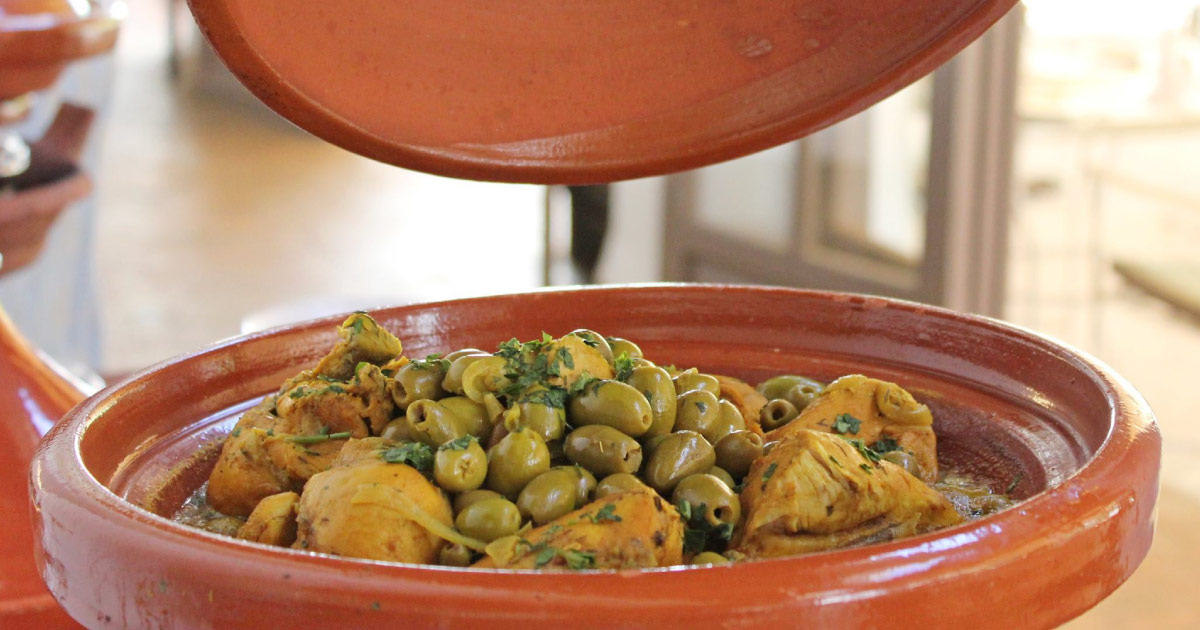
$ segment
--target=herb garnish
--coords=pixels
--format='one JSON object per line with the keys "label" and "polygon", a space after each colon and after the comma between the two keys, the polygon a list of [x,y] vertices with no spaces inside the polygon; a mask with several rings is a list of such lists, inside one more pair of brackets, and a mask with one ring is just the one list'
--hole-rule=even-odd
{"label": "herb garnish", "polygon": [[603,507],[594,514],[585,514],[584,517],[590,519],[593,524],[598,524],[606,521],[615,522],[619,522],[623,519],[620,516],[615,514],[615,504],[608,504]]}
{"label": "herb garnish", "polygon": [[434,459],[434,452],[429,446],[418,442],[406,442],[398,446],[387,449],[381,452],[381,458],[388,463],[397,463],[406,464],[424,473],[432,471]]}
{"label": "herb garnish", "polygon": [[467,435],[445,443],[438,447],[438,451],[459,451],[466,450],[472,442],[478,440],[472,435]]}
{"label": "herb garnish", "polygon": [[765,471],[762,476],[761,489],[765,490],[767,482],[774,474],[778,466],[777,462],[772,462]]}
{"label": "herb garnish", "polygon": [[328,428],[325,428],[322,433],[313,435],[295,435],[284,438],[286,441],[298,444],[313,444],[325,442],[332,440],[351,439],[351,432],[328,433]]}
{"label": "herb garnish", "polygon": [[615,374],[614,379],[623,382],[627,380],[631,374],[634,368],[634,362],[628,352],[622,352],[614,360],[614,370]]}
{"label": "herb garnish", "polygon": [[426,356],[425,359],[409,361],[413,369],[448,371],[451,363],[450,361],[442,357],[441,353],[433,353]]}
{"label": "herb garnish", "polygon": [[857,434],[860,428],[862,421],[849,414],[844,413],[837,416],[833,425],[833,430],[839,434]]}
{"label": "herb garnish", "polygon": [[842,438],[847,440],[859,453],[861,455],[871,463],[876,463],[882,460],[879,453],[865,445],[862,440],[853,438]]}
{"label": "herb garnish", "polygon": [[544,541],[534,544],[523,538],[518,542],[527,546],[530,553],[537,552],[534,568],[540,568],[548,564],[557,557],[563,559],[567,567],[572,570],[579,570],[593,568],[595,561],[595,554],[591,552],[555,547]]}
{"label": "herb garnish", "polygon": [[903,450],[895,439],[885,437],[878,440],[869,447],[877,453],[882,454],[893,451]]}
{"label": "herb garnish", "polygon": [[733,524],[720,521],[715,525],[710,522],[706,516],[708,512],[707,504],[702,503],[697,506],[692,506],[687,500],[681,500],[675,505],[685,525],[684,533],[683,548],[684,553],[696,553],[706,550],[723,550],[727,542],[731,539],[733,531]]}

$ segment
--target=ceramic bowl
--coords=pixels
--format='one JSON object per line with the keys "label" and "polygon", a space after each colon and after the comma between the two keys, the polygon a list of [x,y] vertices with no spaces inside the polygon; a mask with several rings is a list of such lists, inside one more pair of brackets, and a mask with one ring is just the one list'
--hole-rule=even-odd
{"label": "ceramic bowl", "polygon": [[91,627],[259,628],[264,627],[380,628],[747,627],[1048,627],[1062,622],[1093,606],[1129,576],[1146,554],[1152,538],[1161,442],[1151,411],[1132,386],[1097,361],[1040,335],[991,320],[906,302],[854,295],[732,286],[656,285],[551,291],[383,309],[372,314],[403,340],[407,353],[417,355],[586,327],[637,340],[651,359],[754,379],[780,372],[801,372],[825,379],[857,371],[901,383],[934,408],[942,463],[972,471],[1024,500],[1011,510],[952,528],[884,544],[719,567],[572,573],[502,572],[369,562],[259,546],[186,528],[164,518],[208,475],[219,442],[242,410],[324,354],[335,339],[336,316],[239,338],[159,365],[103,392],[71,411],[43,442],[32,465],[31,482],[38,559],[49,588],[72,617]]}

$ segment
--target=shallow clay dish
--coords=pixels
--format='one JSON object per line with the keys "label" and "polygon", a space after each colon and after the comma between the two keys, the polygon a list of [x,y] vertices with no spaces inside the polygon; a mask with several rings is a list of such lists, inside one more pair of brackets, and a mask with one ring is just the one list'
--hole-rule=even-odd
{"label": "shallow clay dish", "polygon": [[909,303],[859,296],[780,289],[693,285],[610,288],[542,292],[385,309],[373,314],[416,355],[586,327],[635,339],[653,360],[755,378],[790,370],[824,378],[859,371],[902,383],[935,409],[942,463],[968,469],[1004,487],[1017,478],[1015,494],[1026,501],[997,515],[931,534],[873,546],[712,568],[570,573],[497,572],[366,562],[258,546],[189,529],[162,518],[207,476],[217,445],[239,411],[324,354],[335,338],[335,317],[232,340],[152,368],[92,398],[68,414],[39,448],[31,472],[36,538],[45,580],[69,614],[90,627],[263,628],[490,627],[494,628],[637,627],[920,627],[1025,628],[1054,626],[1088,609],[1128,578],[1151,543],[1161,443],[1152,415],[1140,396],[1108,367],[1048,339],[998,322]]}
{"label": "shallow clay dish", "polygon": [[866,108],[945,63],[1010,9],[1017,0],[776,0],[753,2],[646,0],[488,0],[387,1],[189,0],[197,22],[223,60],[251,91],[281,115],[327,141],[366,156],[403,167],[464,178],[566,184],[593,183],[680,171],[755,152],[805,135]]}

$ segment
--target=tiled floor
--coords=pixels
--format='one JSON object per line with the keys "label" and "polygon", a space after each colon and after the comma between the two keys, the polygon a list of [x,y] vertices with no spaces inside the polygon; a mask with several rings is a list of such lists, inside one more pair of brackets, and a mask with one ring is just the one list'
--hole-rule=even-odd
{"label": "tiled floor", "polygon": [[[297,132],[259,109],[231,108],[220,101],[174,90],[165,78],[159,2],[133,0],[99,182],[99,276],[104,296],[105,370],[129,370],[237,332],[242,315],[276,305],[324,299],[337,309],[463,294],[509,291],[535,286],[540,278],[542,192],[539,188],[465,183],[405,172],[358,158]],[[1010,318],[1091,351],[1139,386],[1159,415],[1165,437],[1159,532],[1149,558],[1125,587],[1071,625],[1075,628],[1200,628],[1200,603],[1186,595],[1200,562],[1200,426],[1192,409],[1195,376],[1200,375],[1200,326],[1124,285],[1091,257],[1094,252],[1191,256],[1200,233],[1193,213],[1165,209],[1121,188],[1102,189],[1100,211],[1094,211],[1092,189],[1081,173],[1078,134],[1068,127],[1027,127],[1020,147],[1019,188],[1023,191],[1014,221]],[[1159,177],[1173,169],[1195,168],[1194,149],[1200,138],[1126,144],[1131,168],[1168,155],[1167,166],[1149,169]],[[1092,240],[1087,225],[1097,215],[1106,227]],[[1191,178],[1173,177],[1198,191],[1194,169]]]}

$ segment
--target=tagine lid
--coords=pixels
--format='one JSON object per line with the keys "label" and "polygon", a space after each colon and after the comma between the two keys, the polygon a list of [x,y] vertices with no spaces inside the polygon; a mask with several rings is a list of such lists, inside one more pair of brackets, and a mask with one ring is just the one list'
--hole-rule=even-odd
{"label": "tagine lid", "polygon": [[971,42],[1015,4],[1015,0],[778,0],[769,2],[605,0],[601,2],[526,0],[464,0],[363,2],[348,0],[297,3],[287,0],[189,0],[199,25],[225,63],[266,104],[302,128],[343,148],[402,167],[464,178],[545,183],[592,183],[675,172],[741,156],[801,137],[862,110],[938,67]]}

